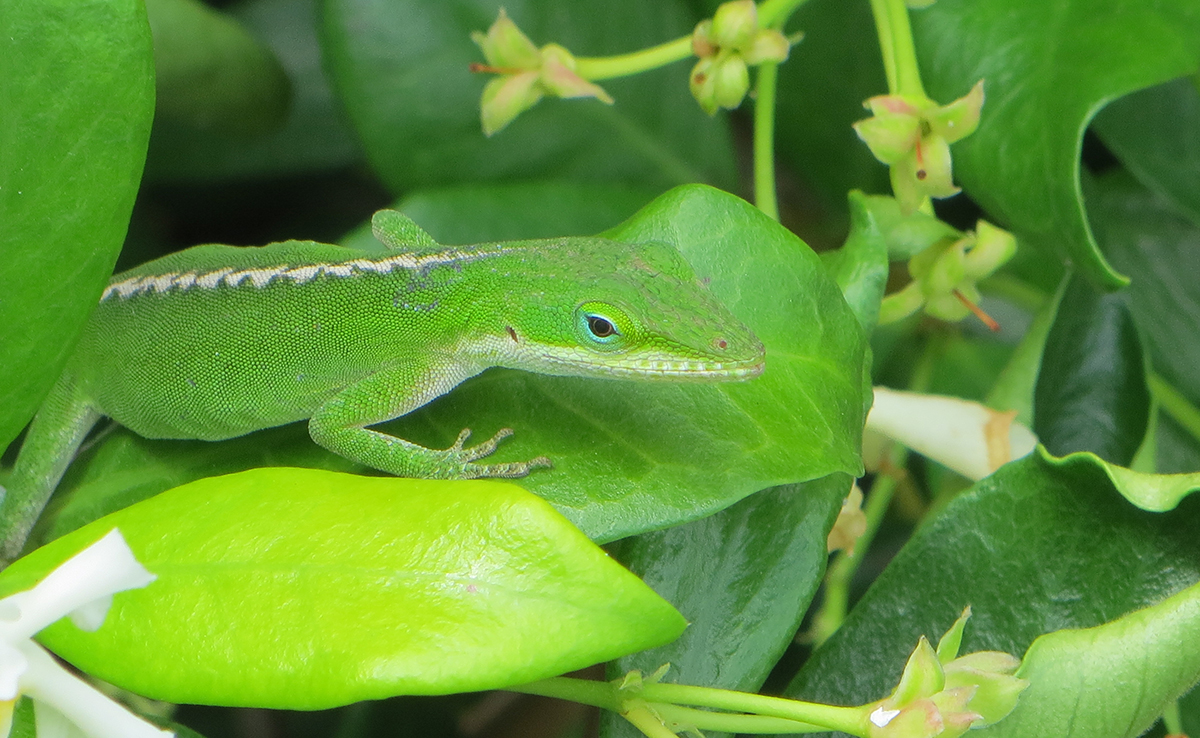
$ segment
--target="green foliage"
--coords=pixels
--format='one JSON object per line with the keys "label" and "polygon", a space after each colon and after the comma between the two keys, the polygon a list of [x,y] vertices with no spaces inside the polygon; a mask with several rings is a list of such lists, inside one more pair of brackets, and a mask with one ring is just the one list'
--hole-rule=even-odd
{"label": "green foliage", "polygon": [[41,633],[41,641],[91,674],[147,696],[176,702],[316,709],[398,694],[437,694],[498,688],[557,674],[675,639],[687,623],[643,583],[613,561],[545,503],[511,484],[492,481],[441,482],[341,475],[323,471],[276,468],[203,479],[123,509],[37,550],[3,572],[0,588],[8,593],[26,588],[71,555],[116,527],[156,580],[144,588],[117,594],[103,627],[88,633],[64,619]]}
{"label": "green foliage", "polygon": [[[1137,736],[1200,678],[1196,632],[1200,552],[1200,396],[1200,13],[1194,0],[941,0],[911,12],[913,68],[904,67],[904,25],[871,17],[899,0],[765,0],[757,15],[795,41],[768,96],[752,68],[748,100],[710,117],[693,101],[689,34],[722,3],[620,0],[587,10],[553,0],[506,2],[506,13],[536,45],[561,44],[614,101],[542,99],[489,138],[479,128],[484,55],[470,38],[497,19],[498,2],[384,0],[167,0],[129,0],[0,2],[0,448],[16,437],[52,384],[125,239],[124,264],[209,240],[244,244],[312,237],[375,250],[370,213],[394,205],[445,244],[590,234],[671,243],[768,348],[765,375],[749,383],[657,385],[490,371],[383,429],[437,448],[468,426],[479,436],[514,427],[497,461],[551,456],[554,466],[511,484],[385,480],[312,444],[302,423],[219,443],[143,439],[121,428],[101,430],[78,455],[34,534],[41,547],[0,576],[3,593],[23,589],[116,524],[158,581],[115,596],[105,625],[92,634],[60,620],[40,640],[83,671],[152,698],[209,704],[315,709],[386,697],[520,686],[604,661],[623,687],[552,682],[580,701],[618,709],[689,686],[774,692],[841,705],[868,705],[893,693],[906,663],[932,664],[927,646],[972,607],[960,651],[999,650],[1025,659],[1016,676],[1030,681],[1012,713],[978,735]],[[981,401],[1034,428],[1044,447],[974,483],[900,448],[866,443],[866,534],[854,554],[827,558],[827,539],[853,476],[864,469],[862,430],[872,383]],[[949,148],[960,196],[911,213],[889,196],[889,172],[854,133],[868,97],[896,95],[895,75],[924,88],[931,111],[984,84],[979,129]],[[494,699],[466,696],[366,702],[313,715],[256,712],[281,737],[458,736],[534,731],[492,720]],[[776,704],[707,693],[709,702],[654,703],[672,731],[705,722],[705,736],[754,729],[798,730],[800,717]],[[963,281],[955,243],[982,218],[1018,237],[1017,255],[985,278]],[[238,736],[235,712],[153,705],[134,697],[129,704],[184,735]],[[939,309],[880,326],[880,302],[915,283],[939,283]],[[769,163],[778,166],[780,225],[740,198]],[[602,738],[630,738],[641,731],[611,710],[599,722]],[[1178,702],[1182,728],[1200,734],[1200,690]],[[540,723],[544,735],[583,735],[589,717]],[[12,735],[35,736],[30,699],[20,700]],[[755,106],[776,99],[774,138],[763,138]],[[820,645],[805,640],[804,618],[840,627]],[[852,715],[837,725],[862,735],[893,736]],[[964,297],[999,322],[995,334],[968,316]],[[718,710],[760,710],[750,723]]]}

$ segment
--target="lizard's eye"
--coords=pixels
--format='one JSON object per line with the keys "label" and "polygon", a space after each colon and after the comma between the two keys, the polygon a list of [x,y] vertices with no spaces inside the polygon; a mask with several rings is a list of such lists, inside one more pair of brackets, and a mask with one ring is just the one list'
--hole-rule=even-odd
{"label": "lizard's eye", "polygon": [[576,331],[582,345],[607,351],[619,349],[626,345],[634,324],[623,311],[609,304],[597,302],[585,302],[576,309]]}
{"label": "lizard's eye", "polygon": [[586,318],[588,330],[594,337],[602,339],[610,337],[618,333],[614,325],[607,319],[599,315],[587,315]]}

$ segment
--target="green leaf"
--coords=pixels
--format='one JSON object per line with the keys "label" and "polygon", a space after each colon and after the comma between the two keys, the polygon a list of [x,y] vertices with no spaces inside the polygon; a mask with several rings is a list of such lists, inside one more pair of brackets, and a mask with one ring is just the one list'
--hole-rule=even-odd
{"label": "green leaf", "polygon": [[[1094,128],[1104,142],[1140,181],[1170,202],[1194,222],[1200,222],[1200,92],[1197,78],[1193,76],[1140,91],[1113,102],[1096,116]],[[1104,218],[1106,213],[1103,207],[1093,206],[1094,218]],[[1105,254],[1112,258],[1108,248],[1104,247]]]}
{"label": "green leaf", "polygon": [[263,43],[281,66],[292,91],[285,118],[275,130],[252,135],[240,134],[231,131],[203,130],[160,119],[154,124],[147,163],[147,178],[157,182],[208,181],[219,179],[277,176],[342,167],[361,160],[364,156],[345,122],[321,67],[317,33],[318,0],[248,0],[227,8],[228,15]]}
{"label": "green leaf", "polygon": [[[678,607],[690,623],[683,636],[669,644],[622,658],[609,665],[609,678],[618,678],[634,668],[648,675],[665,663],[672,664],[666,680],[690,685],[756,691],[793,638],[823,575],[827,557],[826,538],[853,480],[841,473],[804,484],[781,486],[758,493],[713,516],[662,531],[644,534],[619,544],[615,554],[656,591]],[[617,715],[605,713],[602,717],[602,736],[638,736],[638,732]]]}
{"label": "green leaf", "polygon": [[1070,278],[1045,343],[1034,396],[1034,430],[1042,444],[1058,457],[1077,451],[1089,451],[1112,463],[1129,466],[1148,428],[1150,399],[1146,384],[1145,361],[1135,324],[1120,294],[1102,294],[1078,274]]}
{"label": "green leaf", "polygon": [[1131,502],[1144,510],[1160,512],[1174,509],[1183,497],[1200,489],[1200,473],[1156,474],[1142,472],[1110,463],[1092,453],[1078,452],[1057,458],[1039,445],[1039,453],[1052,465],[1064,468],[1087,466],[1098,468],[1106,474],[1114,488]]}
{"label": "green leaf", "polygon": [[101,519],[32,553],[0,574],[0,589],[9,593],[27,588],[64,560],[116,526],[141,563],[158,578],[145,588],[116,594],[103,627],[89,634],[65,619],[40,632],[39,641],[84,671],[145,696],[174,702],[313,709],[402,694],[439,694],[497,688],[547,677],[667,642],[682,633],[686,623],[672,607],[605,554],[541,500],[508,483],[489,481],[450,482],[360,477],[322,471],[276,468],[206,479],[177,488]]}
{"label": "green leaf", "polygon": [[889,273],[888,248],[875,215],[868,207],[863,193],[857,190],[850,193],[851,231],[842,248],[822,253],[822,261],[835,280],[866,333],[870,333],[876,325]]}
{"label": "green leaf", "polygon": [[54,381],[111,271],[126,230],[143,163],[154,103],[151,39],[140,0],[100,0],[84,3],[67,0],[27,0],[0,4],[0,110],[4,118],[0,130],[0,304],[0,447],[6,447],[27,422]]}
{"label": "green leaf", "polygon": [[156,76],[156,115],[159,123],[171,123],[195,130],[209,130],[245,136],[269,132],[277,128],[286,116],[290,97],[289,81],[279,61],[242,26],[233,18],[210,7],[199,0],[147,0],[146,7],[154,37]]}
{"label": "green leaf", "polygon": [[[788,695],[846,704],[861,704],[889,693],[919,635],[937,637],[952,624],[965,605],[970,604],[973,612],[961,653],[993,649],[1021,655],[1038,636],[1058,629],[1096,626],[1172,595],[1200,580],[1200,499],[1187,499],[1172,513],[1156,514],[1132,509],[1094,464],[1077,464],[1055,468],[1036,453],[1005,466],[946,505],[938,515],[923,524],[866,593],[838,632],[818,649],[786,691]],[[1173,642],[1181,650],[1195,650],[1194,639]],[[1162,697],[1146,693],[1147,701]]]}
{"label": "green leaf", "polygon": [[1200,626],[1200,585],[1194,585],[1163,601],[1101,626],[1080,630],[1061,630],[1040,637],[1031,645],[1016,676],[1030,680],[1011,715],[975,735],[985,738],[1017,737],[1028,738],[1133,738],[1140,735],[1156,721],[1166,706],[1200,680],[1200,648],[1196,647],[1194,635]]}
{"label": "green leaf", "polygon": [[[440,243],[453,245],[496,241],[592,234],[611,227],[632,215],[653,198],[654,193],[642,188],[624,185],[551,180],[492,184],[469,184],[410,193],[393,206],[414,220]],[[372,234],[368,221],[340,241],[344,245],[367,250],[378,250],[382,247]]]}
{"label": "green leaf", "polygon": [[[382,429],[430,448],[447,447],[464,426],[485,437],[506,426],[517,431],[494,455],[497,462],[549,455],[555,468],[537,471],[517,483],[547,499],[595,540],[606,541],[703,517],[766,487],[821,478],[837,472],[859,474],[864,407],[871,393],[864,375],[865,342],[859,323],[813,252],[789,232],[740,199],[707,187],[695,185],[673,189],[607,235],[625,241],[663,240],[679,249],[719,298],[757,333],[767,350],[765,375],[746,383],[666,383],[551,377],[510,370],[491,370]],[[346,463],[310,443],[302,426],[215,444],[137,441],[137,447],[149,449],[151,468],[134,471],[134,478],[106,477],[76,463],[90,489],[75,509],[82,511],[111,504],[136,482],[146,494],[205,474],[207,459],[217,458],[223,472],[284,455],[287,464],[339,468]],[[73,500],[72,480],[65,480],[60,493]]]}
{"label": "green leaf", "polygon": [[[611,107],[594,100],[545,99],[490,139],[481,132],[479,98],[489,75],[469,73],[469,63],[483,61],[483,55],[470,38],[470,32],[486,30],[496,17],[496,5],[456,0],[434,3],[411,0],[329,0],[323,7],[324,55],[337,90],[378,174],[394,192],[460,182],[562,177],[595,181],[632,181],[660,190],[675,184],[700,181],[730,186],[736,177],[726,120],[705,116],[689,96],[686,67],[681,64],[633,77],[603,81],[604,88],[617,100]],[[697,20],[684,0],[647,4],[632,0],[606,3],[602,9],[566,11],[551,0],[532,0],[508,9],[513,20],[537,45],[558,42],[580,57],[630,52],[690,33]]]}
{"label": "green leaf", "polygon": [[1200,8],[1191,0],[1165,0],[1149,5],[1127,3],[1122,0],[1067,0],[1050,4],[1040,0],[948,0],[913,13],[914,31],[923,78],[931,97],[944,103],[963,95],[978,79],[985,79],[986,100],[978,131],[953,147],[955,176],[977,202],[1026,242],[1044,250],[1061,244],[1070,258],[1092,280],[1112,289],[1126,282],[1103,258],[1090,233],[1079,183],[1079,151],[1085,127],[1098,110],[1114,98],[1200,70]]}
{"label": "green leaf", "polygon": [[1001,411],[1017,410],[1016,420],[1032,428],[1033,423],[1033,410],[1035,390],[1047,339],[1056,317],[1064,293],[1069,280],[1064,278],[1055,292],[1041,307],[1034,316],[1028,328],[988,392],[985,403],[993,409]]}

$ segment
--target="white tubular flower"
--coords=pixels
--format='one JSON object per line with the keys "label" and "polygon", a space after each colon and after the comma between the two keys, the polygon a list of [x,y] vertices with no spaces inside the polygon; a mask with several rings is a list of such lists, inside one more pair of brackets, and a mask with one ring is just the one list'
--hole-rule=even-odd
{"label": "white tubular flower", "polygon": [[34,699],[38,736],[72,735],[71,725],[90,738],[158,738],[175,735],[141,719],[62,667],[55,659],[31,639],[34,634],[67,615],[83,630],[97,630],[103,623],[114,593],[145,586],[156,578],[139,563],[118,530],[115,529],[62,564],[31,589],[0,599],[0,738],[10,734],[13,709],[21,694]]}
{"label": "white tubular flower", "polygon": [[1015,420],[1015,412],[997,412],[979,403],[952,397],[897,391],[875,386],[873,406],[866,421],[866,429],[888,437],[974,481],[987,476],[1007,462],[1025,456],[1035,448],[1037,439],[1030,429]]}

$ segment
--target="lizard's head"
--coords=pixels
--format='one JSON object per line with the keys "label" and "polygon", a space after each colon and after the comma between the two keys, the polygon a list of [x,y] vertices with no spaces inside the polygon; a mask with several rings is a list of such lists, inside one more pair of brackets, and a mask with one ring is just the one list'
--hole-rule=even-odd
{"label": "lizard's head", "polygon": [[712,295],[677,250],[663,243],[628,244],[589,238],[586,244],[574,243],[570,249],[587,248],[587,258],[581,253],[563,259],[564,269],[570,269],[570,279],[560,279],[558,288],[547,287],[554,298],[542,304],[543,312],[535,324],[552,324],[542,336],[534,335],[523,353],[527,361],[533,357],[547,373],[688,381],[746,380],[762,373],[765,349],[753,332]]}

